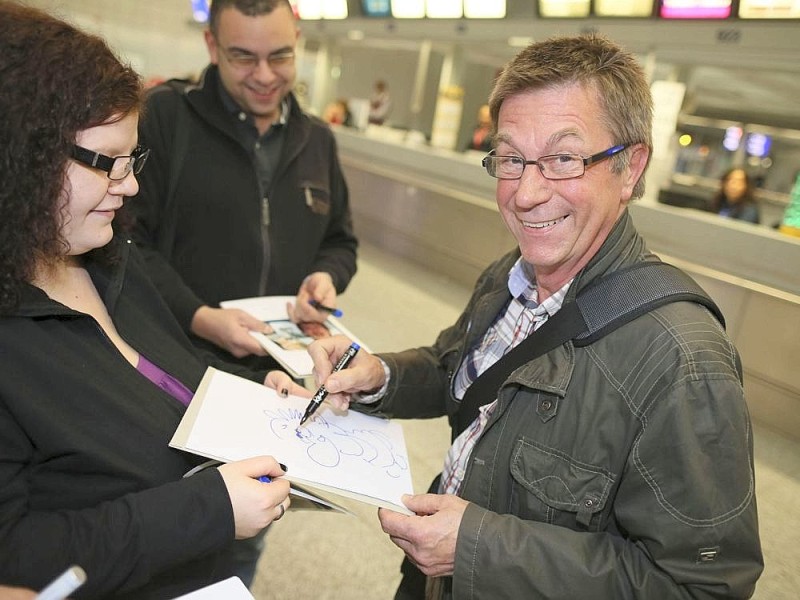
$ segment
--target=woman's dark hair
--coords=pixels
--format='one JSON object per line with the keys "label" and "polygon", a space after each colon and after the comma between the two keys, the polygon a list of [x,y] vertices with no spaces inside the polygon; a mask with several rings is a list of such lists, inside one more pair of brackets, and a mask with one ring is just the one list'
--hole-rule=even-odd
{"label": "woman's dark hair", "polygon": [[[79,132],[141,111],[143,98],[141,77],[129,66],[123,65],[105,42],[41,11],[4,0],[0,0],[0,173],[0,311],[5,312],[17,304],[23,284],[32,280],[36,265],[64,254],[67,244],[60,236],[60,214],[69,190],[65,189],[66,174],[71,148]],[[114,243],[94,253],[93,260],[113,261]],[[119,216],[114,221],[115,230],[122,225]]]}
{"label": "woman's dark hair", "polygon": [[752,178],[744,168],[740,167],[733,167],[725,171],[720,178],[720,184],[718,190],[712,199],[711,204],[711,210],[718,213],[721,209],[732,206],[730,200],[726,195],[725,190],[726,183],[733,173],[739,171],[744,174],[746,185],[745,191],[739,203],[743,205],[749,203],[755,202],[754,193],[754,183]]}

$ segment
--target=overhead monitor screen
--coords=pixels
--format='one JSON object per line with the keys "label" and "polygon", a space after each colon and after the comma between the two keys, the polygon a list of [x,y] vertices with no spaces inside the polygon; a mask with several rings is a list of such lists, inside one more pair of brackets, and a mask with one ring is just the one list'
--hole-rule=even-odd
{"label": "overhead monitor screen", "polygon": [[303,19],[345,19],[348,15],[347,4],[347,0],[294,0],[299,17]]}
{"label": "overhead monitor screen", "polygon": [[425,0],[391,0],[391,8],[392,16],[396,18],[424,18],[426,13],[425,8]]}
{"label": "overhead monitor screen", "polygon": [[594,7],[594,14],[598,16],[631,17],[650,17],[653,13],[653,0],[595,0]]}
{"label": "overhead monitor screen", "polygon": [[660,17],[667,19],[724,19],[729,17],[731,13],[731,0],[661,0]]}
{"label": "overhead monitor screen", "polygon": [[745,19],[796,19],[800,18],[800,1],[796,0],[739,0],[739,6],[738,17]]}
{"label": "overhead monitor screen", "polygon": [[506,0],[464,0],[464,16],[468,18],[504,18],[506,15]]}
{"label": "overhead monitor screen", "polygon": [[372,17],[390,17],[391,13],[390,0],[362,0],[362,7],[365,16]]}
{"label": "overhead monitor screen", "polygon": [[768,156],[770,151],[772,140],[771,136],[761,133],[753,132],[747,134],[745,142],[745,150],[748,155],[753,157],[764,158]]}
{"label": "overhead monitor screen", "polygon": [[191,0],[192,19],[198,23],[207,23],[209,15],[209,0]]}
{"label": "overhead monitor screen", "polygon": [[426,16],[430,18],[461,18],[463,15],[463,9],[462,0],[426,0]]}
{"label": "overhead monitor screen", "polygon": [[590,8],[590,0],[539,0],[538,5],[538,15],[542,17],[560,17],[579,18],[589,16]]}

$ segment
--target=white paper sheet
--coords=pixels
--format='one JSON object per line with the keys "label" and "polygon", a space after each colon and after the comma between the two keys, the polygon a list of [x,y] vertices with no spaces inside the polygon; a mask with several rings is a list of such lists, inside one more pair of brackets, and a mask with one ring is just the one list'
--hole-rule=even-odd
{"label": "white paper sheet", "polygon": [[254,596],[249,591],[239,577],[232,577],[227,579],[174,599],[172,600],[254,600]]}
{"label": "white paper sheet", "polygon": [[280,398],[275,391],[254,382],[209,368],[170,445],[207,457],[225,461],[232,461],[265,454],[273,456],[288,467],[287,480],[409,514],[401,502],[401,495],[413,493],[409,464],[402,428],[399,423],[353,411],[337,412],[329,403],[323,403],[313,416],[300,428],[299,421],[308,403],[307,399],[298,397]]}

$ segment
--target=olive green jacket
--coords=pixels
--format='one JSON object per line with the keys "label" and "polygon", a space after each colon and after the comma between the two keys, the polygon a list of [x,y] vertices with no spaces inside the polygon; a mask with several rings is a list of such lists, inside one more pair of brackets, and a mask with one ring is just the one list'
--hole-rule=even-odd
{"label": "olive green jacket", "polygon": [[[452,593],[455,599],[591,599],[748,598],[763,567],[755,501],[751,425],[736,362],[736,350],[708,309],[690,302],[675,302],[641,316],[586,347],[575,347],[571,342],[518,368],[499,389],[499,404],[472,453],[460,494],[470,502],[458,531]],[[456,324],[442,332],[433,346],[382,356],[392,372],[386,397],[371,410],[402,418],[454,415],[459,405],[452,394],[452,378],[465,354],[480,338],[509,299],[506,276],[520,254],[516,250],[489,267],[479,279],[470,302]],[[573,301],[578,290],[600,276],[638,261],[652,259],[626,211],[590,264],[576,278],[564,302]]]}

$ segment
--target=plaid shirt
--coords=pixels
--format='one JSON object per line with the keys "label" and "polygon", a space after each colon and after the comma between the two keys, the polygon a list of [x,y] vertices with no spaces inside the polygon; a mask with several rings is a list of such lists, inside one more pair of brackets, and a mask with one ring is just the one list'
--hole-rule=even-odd
{"label": "plaid shirt", "polygon": [[[479,343],[470,351],[457,372],[454,384],[454,393],[457,398],[462,399],[468,387],[485,371],[542,325],[561,308],[572,279],[555,293],[539,304],[538,291],[533,277],[526,272],[525,265],[520,258],[509,273],[508,287],[512,297],[504,312],[500,314]],[[478,416],[466,430],[459,435],[453,443],[445,460],[439,491],[446,494],[457,494],[463,480],[471,451],[482,434],[496,406],[497,399],[480,407]]]}

